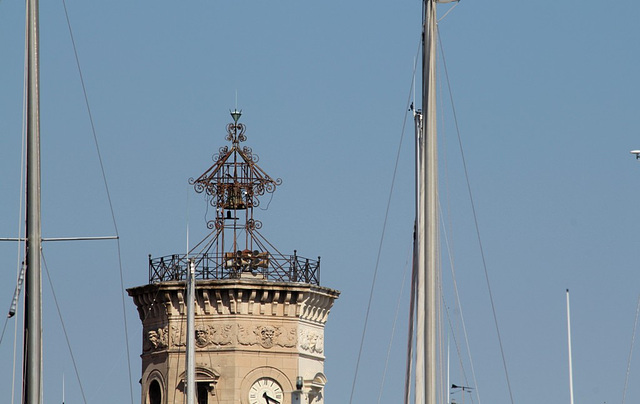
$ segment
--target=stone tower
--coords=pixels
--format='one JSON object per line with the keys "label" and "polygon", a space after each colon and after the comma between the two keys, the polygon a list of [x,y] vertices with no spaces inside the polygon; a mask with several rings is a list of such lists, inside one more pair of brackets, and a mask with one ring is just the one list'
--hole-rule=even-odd
{"label": "stone tower", "polygon": [[[128,289],[136,305],[143,326],[141,387],[143,404],[181,404],[185,402],[186,386],[185,352],[188,338],[195,344],[195,377],[198,404],[292,404],[307,403],[322,404],[326,378],[324,374],[324,328],[330,309],[340,292],[319,285],[320,261],[294,255],[283,255],[257,231],[263,225],[253,217],[253,208],[259,206],[259,197],[275,191],[281,180],[271,178],[257,164],[258,159],[249,147],[239,147],[246,140],[244,124],[238,122],[241,112],[232,111],[233,122],[227,126],[227,139],[232,145],[222,147],[214,158],[215,164],[197,179],[189,179],[196,192],[205,194],[209,202],[215,209],[215,218],[206,223],[211,233],[186,255],[173,255],[149,259],[149,284]],[[185,278],[190,259],[194,262],[196,270],[195,297],[195,335],[187,335]]]}

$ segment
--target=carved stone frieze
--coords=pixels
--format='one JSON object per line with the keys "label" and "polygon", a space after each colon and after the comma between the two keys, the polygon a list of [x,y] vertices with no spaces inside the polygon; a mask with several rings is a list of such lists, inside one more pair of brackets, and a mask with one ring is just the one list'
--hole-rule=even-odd
{"label": "carved stone frieze", "polygon": [[302,350],[311,353],[323,354],[324,350],[324,338],[322,333],[310,330],[302,329],[299,333],[299,346]]}
{"label": "carved stone frieze", "polygon": [[[196,326],[195,333],[195,343],[197,348],[203,349],[208,347],[212,348],[238,345],[247,346],[259,345],[263,348],[268,349],[278,346],[284,348],[295,348],[298,344],[298,332],[296,327],[290,327],[271,325],[246,325],[227,323],[219,324],[201,324]],[[163,350],[169,348],[181,348],[186,346],[186,328],[175,324],[168,327],[148,331],[144,343],[143,352]]]}
{"label": "carved stone frieze", "polygon": [[296,346],[297,340],[296,330],[285,327],[269,325],[254,325],[248,326],[238,325],[237,339],[239,344],[246,346],[259,345],[266,349],[269,349],[275,346],[278,346],[288,348],[292,348]]}
{"label": "carved stone frieze", "polygon": [[200,325],[196,327],[196,333],[195,338],[197,347],[202,348],[209,346],[226,346],[232,344],[232,331],[233,326],[229,324],[222,324],[220,325]]}

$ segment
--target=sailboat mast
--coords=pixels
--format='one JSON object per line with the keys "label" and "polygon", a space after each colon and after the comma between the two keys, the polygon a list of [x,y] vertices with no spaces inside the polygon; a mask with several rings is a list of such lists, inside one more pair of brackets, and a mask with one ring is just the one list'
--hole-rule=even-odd
{"label": "sailboat mast", "polygon": [[28,47],[27,66],[27,182],[26,190],[27,196],[27,213],[26,222],[27,242],[25,304],[25,316],[23,358],[23,402],[28,404],[41,403],[42,395],[42,339],[41,290],[41,203],[40,192],[41,186],[40,157],[39,108],[39,13],[38,0],[28,0],[27,5],[27,43]]}
{"label": "sailboat mast", "polygon": [[[424,321],[418,321],[418,327],[424,327],[424,341],[416,341],[424,347],[424,375],[416,383],[416,398],[417,403],[436,404],[436,327],[437,287],[438,239],[437,180],[438,176],[437,165],[436,96],[436,17],[436,0],[424,0],[423,43],[423,79],[422,91],[423,121],[420,148],[420,180],[418,196],[419,221],[420,243],[420,272],[418,276],[419,295],[425,295],[418,299],[418,313],[424,313]],[[423,402],[419,399],[423,396]]]}
{"label": "sailboat mast", "polygon": [[420,186],[420,149],[422,129],[421,112],[414,109],[415,131],[415,207],[416,217],[414,227],[414,236],[412,270],[411,282],[409,322],[405,376],[404,404],[409,404],[411,399],[411,376],[413,373],[413,355],[416,354],[416,368],[418,363],[424,357],[416,343],[416,349],[414,353],[414,330],[416,330],[416,341],[418,338],[418,330],[424,329],[418,327],[416,313],[418,293],[418,274],[422,272],[419,270],[420,254],[420,246],[418,226],[419,222],[419,198],[418,198]]}

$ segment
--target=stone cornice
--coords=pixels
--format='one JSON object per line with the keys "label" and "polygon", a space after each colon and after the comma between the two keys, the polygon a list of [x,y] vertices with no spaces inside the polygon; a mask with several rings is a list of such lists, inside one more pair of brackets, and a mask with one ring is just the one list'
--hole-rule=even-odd
{"label": "stone cornice", "polygon": [[[324,287],[306,284],[265,281],[258,279],[238,279],[234,280],[200,280],[196,282],[196,316],[253,316],[276,317],[304,320],[311,323],[324,324],[335,299],[340,295],[339,291]],[[176,281],[169,281],[126,289],[134,300],[143,323],[169,320],[176,316],[181,316],[185,314],[184,299],[184,282]]]}

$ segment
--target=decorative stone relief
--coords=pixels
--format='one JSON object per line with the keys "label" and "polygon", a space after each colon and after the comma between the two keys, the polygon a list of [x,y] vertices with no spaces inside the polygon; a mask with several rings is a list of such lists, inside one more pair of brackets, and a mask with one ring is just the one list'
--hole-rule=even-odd
{"label": "decorative stone relief", "polygon": [[211,326],[209,328],[212,332],[211,343],[215,345],[219,345],[223,346],[232,345],[233,325],[229,324],[224,324],[219,326]]}
{"label": "decorative stone relief", "polygon": [[[269,349],[275,346],[286,348],[295,348],[298,344],[299,339],[303,337],[302,333],[298,336],[297,328],[268,325],[250,325],[228,324],[205,325],[201,324],[196,326],[195,333],[196,348],[231,346],[237,344],[247,346],[259,345],[265,349]],[[171,324],[169,332],[169,327],[162,328],[148,332],[145,341],[144,351],[161,350],[170,347],[186,347],[186,328]],[[322,352],[322,344],[318,342],[317,335],[312,342],[307,342],[304,346],[314,346],[312,352]]]}
{"label": "decorative stone relief", "polygon": [[171,342],[172,346],[186,346],[186,337],[185,332],[182,332],[181,328],[174,325],[172,325],[171,328]]}
{"label": "decorative stone relief", "polygon": [[151,330],[147,332],[147,337],[143,348],[145,352],[146,351],[154,350],[154,351],[166,349],[168,346],[168,327],[160,328],[156,330]]}
{"label": "decorative stone relief", "polygon": [[271,348],[276,345],[282,347],[292,348],[296,346],[297,341],[296,329],[290,329],[288,330],[284,327],[265,325],[261,325],[246,327],[238,325],[237,339],[239,344],[251,346],[252,345],[259,345],[266,349]]}
{"label": "decorative stone relief", "polygon": [[211,325],[200,325],[196,327],[196,347],[203,348],[210,345],[217,346],[223,346],[232,344],[232,337],[231,339],[233,325],[227,324],[213,326]]}
{"label": "decorative stone relief", "polygon": [[300,348],[304,351],[311,353],[315,353],[322,354],[324,351],[324,345],[323,334],[308,330],[300,330],[299,340],[300,342]]}
{"label": "decorative stone relief", "polygon": [[206,346],[210,343],[209,328],[210,327],[206,326],[200,325],[201,326],[196,326],[195,333],[195,340],[196,346],[201,348]]}
{"label": "decorative stone relief", "polygon": [[295,348],[297,344],[298,339],[297,336],[297,332],[295,328],[291,328],[287,332],[283,333],[281,337],[278,342],[281,346],[289,348]]}

